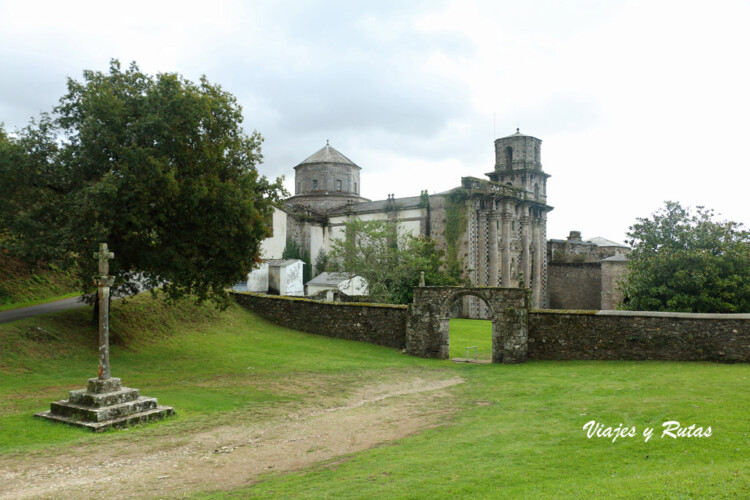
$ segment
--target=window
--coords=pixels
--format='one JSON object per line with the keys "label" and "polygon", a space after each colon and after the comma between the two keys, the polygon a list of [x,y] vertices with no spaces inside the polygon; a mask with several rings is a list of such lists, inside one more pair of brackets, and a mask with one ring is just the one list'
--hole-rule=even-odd
{"label": "window", "polygon": [[357,182],[354,182],[354,193],[356,194],[358,193],[357,189],[358,185],[357,187]]}
{"label": "window", "polygon": [[512,169],[513,155],[513,151],[512,147],[508,146],[505,150],[506,160],[506,168],[508,169]]}
{"label": "window", "polygon": [[313,179],[313,190],[317,190],[318,188],[318,181],[317,179]]}
{"label": "window", "polygon": [[342,181],[340,180],[336,180],[336,190],[338,191],[342,191]]}

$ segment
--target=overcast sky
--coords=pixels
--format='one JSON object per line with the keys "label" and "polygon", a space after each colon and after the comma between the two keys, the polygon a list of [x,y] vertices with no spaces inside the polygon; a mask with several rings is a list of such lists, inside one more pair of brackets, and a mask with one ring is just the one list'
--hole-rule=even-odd
{"label": "overcast sky", "polygon": [[0,121],[10,130],[25,126],[31,118],[51,109],[64,93],[67,76],[80,80],[84,69],[106,71],[112,57],[126,64],[135,60],[146,73],[177,72],[194,81],[204,75],[235,95],[243,108],[246,131],[258,130],[265,137],[262,173],[270,177],[285,175],[291,192],[294,166],[329,142],[362,168],[361,195],[373,199],[418,195],[423,188],[434,194],[459,185],[461,176],[482,176],[493,169],[493,140],[520,131],[542,139],[542,164],[548,174],[548,203],[556,208],[549,214],[548,238],[564,238],[570,230],[582,230],[584,238],[600,236],[622,242],[634,218],[648,216],[669,200],[714,208],[726,218],[750,225],[748,140],[750,136],[750,2],[746,1],[402,1],[145,1],[107,2],[0,0]]}

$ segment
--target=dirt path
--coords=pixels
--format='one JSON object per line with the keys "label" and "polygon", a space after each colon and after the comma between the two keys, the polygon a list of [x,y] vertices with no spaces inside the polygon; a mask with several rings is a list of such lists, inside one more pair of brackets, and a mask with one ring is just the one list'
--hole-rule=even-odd
{"label": "dirt path", "polygon": [[444,389],[462,382],[461,378],[426,378],[412,375],[395,383],[373,383],[359,389],[341,404],[306,409],[260,422],[226,425],[185,435],[160,437],[147,442],[126,439],[89,446],[84,450],[67,449],[52,456],[41,455],[26,459],[0,459],[0,498],[123,498],[180,497],[199,491],[237,488],[251,483],[264,473],[272,471],[291,471],[407,436],[438,424],[451,409],[451,395]]}

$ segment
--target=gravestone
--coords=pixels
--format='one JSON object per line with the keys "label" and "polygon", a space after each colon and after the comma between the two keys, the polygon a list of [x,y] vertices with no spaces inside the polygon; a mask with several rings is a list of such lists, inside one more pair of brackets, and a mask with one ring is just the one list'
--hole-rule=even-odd
{"label": "gravestone", "polygon": [[94,254],[94,258],[98,259],[100,276],[95,279],[98,289],[99,313],[99,360],[98,377],[89,378],[86,389],[69,391],[69,399],[53,402],[49,411],[38,413],[35,416],[73,425],[85,427],[98,432],[114,427],[124,427],[136,423],[161,419],[174,414],[174,408],[158,405],[156,398],[141,396],[138,389],[123,387],[120,378],[111,377],[111,371],[109,359],[109,293],[115,277],[108,275],[109,269],[108,260],[114,258],[114,253],[108,250],[106,243],[101,243],[99,252]]}

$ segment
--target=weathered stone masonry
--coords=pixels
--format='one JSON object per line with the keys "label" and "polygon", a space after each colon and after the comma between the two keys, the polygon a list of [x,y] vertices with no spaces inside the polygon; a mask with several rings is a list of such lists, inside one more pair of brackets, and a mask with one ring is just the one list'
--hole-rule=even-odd
{"label": "weathered stone masonry", "polygon": [[455,302],[469,296],[482,301],[488,311],[488,315],[492,322],[492,362],[512,364],[526,361],[528,328],[528,314],[531,297],[531,289],[490,287],[474,288],[452,287],[419,287],[414,289],[414,300],[409,309],[406,333],[406,352],[416,356],[448,359],[450,350],[449,325],[451,311]]}
{"label": "weathered stone masonry", "polygon": [[523,304],[525,289],[497,289],[509,294],[506,298],[495,301],[486,292],[493,289],[454,289],[441,296],[443,289],[438,287],[418,288],[415,294],[439,294],[431,300],[418,300],[410,306],[318,302],[305,299],[233,292],[234,299],[242,306],[277,324],[298,330],[332,337],[363,341],[394,348],[406,348],[408,353],[423,357],[447,358],[449,345],[448,318],[451,305],[467,294],[486,302],[496,319],[493,326],[493,359],[497,362],[521,362],[527,360],[660,360],[685,361],[750,362],[750,314],[702,314],[608,311],[526,310]]}
{"label": "weathered stone masonry", "polygon": [[528,360],[651,360],[742,362],[750,362],[750,314],[703,314],[613,311],[532,311],[529,316]]}
{"label": "weathered stone masonry", "polygon": [[403,305],[340,303],[323,302],[306,299],[237,292],[233,292],[234,298],[238,304],[277,324],[296,330],[332,337],[367,342],[393,348],[403,348],[405,344],[407,306]]}

